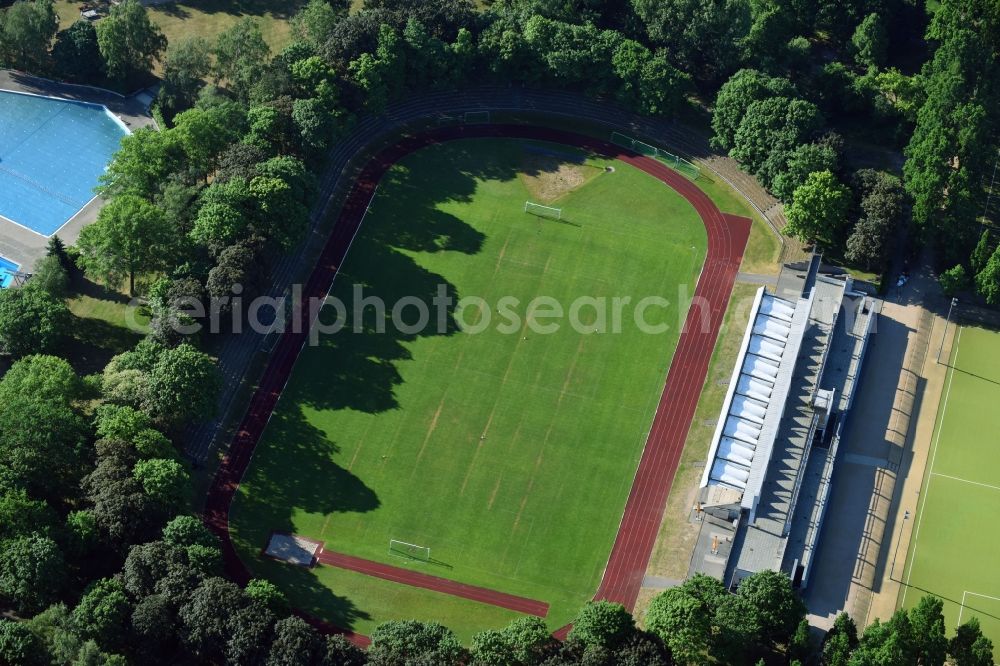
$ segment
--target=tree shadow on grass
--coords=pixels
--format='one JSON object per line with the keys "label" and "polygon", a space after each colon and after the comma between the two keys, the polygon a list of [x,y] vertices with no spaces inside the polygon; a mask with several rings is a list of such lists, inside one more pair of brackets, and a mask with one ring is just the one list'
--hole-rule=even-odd
{"label": "tree shadow on grass", "polygon": [[332,460],[339,449],[322,431],[306,421],[299,409],[293,408],[275,413],[234,506],[231,520],[232,534],[253,574],[277,582],[295,606],[343,628],[351,628],[358,619],[368,619],[350,599],[336,594],[321,581],[315,571],[270,559],[261,553],[270,532],[284,532],[327,541],[329,549],[336,549],[336,540],[322,533],[322,524],[314,521],[307,526],[295,523],[296,512],[320,515],[369,512],[381,506],[378,497],[362,480]]}
{"label": "tree shadow on grass", "polygon": [[[481,181],[511,181],[526,170],[524,158],[535,145],[517,141],[487,139],[453,142],[421,150],[415,158],[406,158],[382,178],[368,215],[353,242],[344,268],[330,293],[344,305],[340,312],[329,306],[321,313],[320,320],[327,328],[339,321],[343,326],[338,332],[322,334],[307,348],[288,392],[290,401],[323,410],[351,409],[374,414],[399,407],[394,391],[403,381],[398,365],[413,360],[410,343],[425,337],[454,335],[460,331],[453,309],[463,294],[443,276],[422,266],[420,255],[454,252],[471,256],[480,253],[487,239],[483,231],[443,209],[442,204],[471,202]],[[420,318],[415,302],[419,302],[427,313],[426,323],[417,330],[401,328],[393,320],[393,306],[400,306],[399,314],[405,326],[414,326]],[[531,162],[558,170],[559,159]],[[383,308],[360,299],[375,296]],[[439,305],[441,294],[447,297],[448,305]]]}
{"label": "tree shadow on grass", "polygon": [[159,5],[153,5],[152,9],[170,16],[184,19],[190,17],[192,9],[209,14],[227,14],[239,17],[249,16],[258,18],[269,17],[282,20],[288,20],[305,4],[305,0],[181,0],[181,2],[171,2]]}
{"label": "tree shadow on grass", "polygon": [[[384,177],[369,216],[354,240],[344,268],[331,294],[345,301],[345,328],[337,333],[321,335],[317,345],[302,350],[294,376],[270,422],[233,510],[234,537],[242,541],[244,552],[260,550],[270,531],[296,532],[295,517],[299,515],[301,528],[315,531],[304,536],[326,540],[327,550],[338,550],[337,535],[324,533],[322,515],[371,512],[381,506],[379,498],[362,480],[333,461],[340,448],[326,433],[336,433],[334,411],[348,409],[375,414],[400,407],[394,391],[404,381],[399,365],[413,359],[412,343],[422,337],[453,336],[460,331],[452,309],[462,294],[445,277],[423,266],[419,255],[452,252],[471,256],[481,252],[487,238],[483,231],[439,207],[445,203],[471,201],[481,180],[512,180],[521,170],[521,146],[515,142],[495,141],[484,146],[464,142],[422,150],[419,161],[405,161]],[[350,601],[334,595],[314,572],[256,557],[251,568],[279,582],[295,604],[347,629],[364,616]],[[393,306],[405,297],[427,304],[430,321],[418,330],[400,330],[389,321]],[[386,305],[382,314],[372,305],[356,318],[352,302],[356,284],[362,287],[364,296],[376,296]],[[306,419],[302,407],[328,412],[321,417],[324,430]],[[442,292],[452,300],[439,319],[432,300]],[[337,317],[330,306],[321,314],[321,321],[329,326]],[[409,323],[415,322],[415,309],[407,309],[403,318]]]}

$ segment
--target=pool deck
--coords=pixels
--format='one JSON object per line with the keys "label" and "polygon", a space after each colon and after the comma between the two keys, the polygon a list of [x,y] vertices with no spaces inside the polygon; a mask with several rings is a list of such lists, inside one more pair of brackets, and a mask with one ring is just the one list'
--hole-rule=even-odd
{"label": "pool deck", "polygon": [[[17,71],[0,69],[0,89],[83,102],[102,104],[131,130],[156,125],[138,95],[122,96],[104,89],[62,83],[36,77]],[[45,254],[48,238],[32,231],[0,216],[0,255],[20,265],[22,271],[30,272],[35,262]],[[68,245],[75,243],[82,228],[95,220],[98,212],[103,204],[101,199],[95,197],[56,233]]]}

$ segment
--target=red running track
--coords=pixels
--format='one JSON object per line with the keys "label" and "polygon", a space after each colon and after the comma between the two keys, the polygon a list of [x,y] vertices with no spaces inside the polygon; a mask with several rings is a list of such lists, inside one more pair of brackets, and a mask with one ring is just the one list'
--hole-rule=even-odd
{"label": "red running track", "polygon": [[318,561],[321,563],[412,586],[426,589],[500,607],[522,613],[545,618],[550,607],[547,603],[476,586],[460,583],[449,579],[418,572],[336,552],[324,551],[318,555]]}
{"label": "red running track", "polygon": [[[431,144],[457,139],[489,137],[531,139],[572,145],[633,165],[667,184],[692,204],[705,224],[709,247],[690,310],[676,348],[609,560],[595,598],[616,601],[633,608],[664,512],[666,500],[695,409],[749,233],[750,220],[722,213],[707,195],[686,178],[661,163],[605,141],[549,128],[508,125],[470,125],[440,128],[406,138],[377,154],[362,170],[346,200],[332,232],[303,291],[303,299],[325,297],[347,253],[381,177],[401,158]],[[302,308],[289,331],[284,333],[276,346],[256,392],[208,491],[203,519],[222,542],[224,560],[230,577],[244,585],[251,574],[239,557],[229,535],[229,508],[250,460],[308,335],[307,308]],[[317,618],[309,618],[313,624],[326,630],[341,631],[360,644],[367,644],[367,638],[335,627]],[[422,574],[400,569],[414,578],[404,581],[409,584]]]}

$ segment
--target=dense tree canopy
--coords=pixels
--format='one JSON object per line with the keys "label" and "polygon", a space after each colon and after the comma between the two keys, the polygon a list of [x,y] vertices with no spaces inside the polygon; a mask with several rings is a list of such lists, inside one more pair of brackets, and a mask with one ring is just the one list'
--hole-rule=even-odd
{"label": "dense tree canopy", "polygon": [[137,74],[149,72],[154,61],[166,47],[166,40],[162,33],[150,20],[144,7],[136,0],[125,0],[112,6],[108,16],[97,24],[97,36],[99,49],[104,61],[107,74],[113,80],[124,81]]}

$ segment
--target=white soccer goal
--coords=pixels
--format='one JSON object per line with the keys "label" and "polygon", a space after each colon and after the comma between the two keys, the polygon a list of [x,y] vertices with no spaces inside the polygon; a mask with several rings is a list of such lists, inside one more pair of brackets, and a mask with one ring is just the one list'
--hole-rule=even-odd
{"label": "white soccer goal", "polygon": [[426,562],[430,562],[430,547],[410,543],[398,540],[391,539],[389,545],[389,554],[395,556],[417,561]]}
{"label": "white soccer goal", "polygon": [[561,220],[562,210],[563,209],[525,201],[524,212],[530,214],[540,217],[544,217],[554,219]]}
{"label": "white soccer goal", "polygon": [[490,111],[470,111],[463,114],[463,121],[468,124],[476,123],[479,124],[489,124],[491,118]]}

